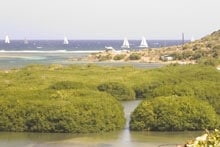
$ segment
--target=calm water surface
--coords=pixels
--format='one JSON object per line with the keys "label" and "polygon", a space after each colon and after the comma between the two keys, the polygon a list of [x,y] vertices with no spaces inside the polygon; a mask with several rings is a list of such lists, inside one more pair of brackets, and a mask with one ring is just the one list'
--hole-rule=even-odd
{"label": "calm water surface", "polygon": [[123,102],[125,114],[127,121],[126,125],[124,129],[120,131],[108,133],[94,134],[86,134],[78,135],[62,133],[57,134],[55,133],[25,133],[3,132],[0,133],[0,147],[157,147],[160,145],[167,145],[164,147],[173,147],[177,144],[184,144],[188,140],[200,135],[203,132],[134,132],[129,131],[128,127],[129,115],[140,102],[138,99],[137,101],[133,101]]}

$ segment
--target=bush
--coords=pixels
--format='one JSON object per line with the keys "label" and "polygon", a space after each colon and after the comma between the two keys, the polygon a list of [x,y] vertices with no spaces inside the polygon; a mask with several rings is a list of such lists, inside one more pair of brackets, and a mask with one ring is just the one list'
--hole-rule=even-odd
{"label": "bush", "polygon": [[62,100],[58,99],[58,100],[53,99],[53,103],[49,100],[40,101],[36,100],[33,101],[23,100],[16,101],[14,102],[6,100],[0,100],[0,131],[6,131],[29,132],[46,132],[55,133],[53,132],[62,133],[85,133],[106,132],[121,129],[124,127],[125,120],[124,117],[123,109],[120,103],[112,97],[103,93],[97,92],[91,92],[86,94],[82,97],[76,96],[69,97],[69,99]]}
{"label": "bush", "polygon": [[82,88],[83,86],[83,84],[78,82],[68,81],[62,81],[58,82],[54,84],[49,87],[51,89],[58,90],[73,89]]}
{"label": "bush", "polygon": [[144,83],[140,85],[138,85],[134,87],[135,95],[136,98],[151,98],[152,96],[153,90],[158,87],[159,87],[160,83],[158,82],[154,82],[150,83]]}
{"label": "bush", "polygon": [[120,60],[124,59],[126,55],[124,54],[119,54],[115,55],[113,59],[116,60]]}
{"label": "bush", "polygon": [[99,61],[103,61],[110,60],[112,59],[112,55],[110,54],[106,54],[108,55],[101,55],[98,57]]}
{"label": "bush", "polygon": [[214,58],[203,58],[199,60],[198,63],[201,64],[207,65],[216,66],[218,65],[218,60]]}
{"label": "bush", "polygon": [[141,59],[141,55],[137,53],[132,53],[129,57],[130,60],[137,60]]}
{"label": "bush", "polygon": [[114,82],[107,82],[109,83],[104,83],[99,85],[98,88],[99,91],[104,91],[110,94],[118,100],[131,100],[135,99],[135,95],[133,90],[120,83]]}
{"label": "bush", "polygon": [[218,121],[218,117],[214,109],[211,105],[204,101],[199,100],[194,98],[184,97],[176,97],[171,96],[167,97],[159,97],[152,100],[147,100],[142,102],[135,110],[131,115],[130,128],[131,130],[144,131],[142,130],[163,131],[173,131],[192,130],[196,130],[213,129],[219,126]]}

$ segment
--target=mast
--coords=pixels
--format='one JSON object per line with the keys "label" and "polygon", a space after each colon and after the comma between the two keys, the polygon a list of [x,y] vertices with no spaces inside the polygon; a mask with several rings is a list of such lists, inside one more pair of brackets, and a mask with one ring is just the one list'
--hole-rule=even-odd
{"label": "mast", "polygon": [[182,48],[183,50],[184,41],[185,43],[184,38],[184,33],[182,33]]}
{"label": "mast", "polygon": [[182,45],[183,45],[185,41],[184,38],[184,33],[182,33]]}

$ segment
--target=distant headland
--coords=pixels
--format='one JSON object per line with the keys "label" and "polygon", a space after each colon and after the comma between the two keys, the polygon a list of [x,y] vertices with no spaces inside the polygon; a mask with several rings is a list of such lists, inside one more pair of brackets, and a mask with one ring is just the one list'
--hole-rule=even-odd
{"label": "distant headland", "polygon": [[168,63],[191,64],[200,63],[202,62],[206,64],[211,64],[216,66],[220,66],[220,30],[218,30],[198,40],[193,40],[190,42],[185,43],[181,45],[165,47],[157,48],[146,48],[134,50],[128,50],[122,49],[124,50],[117,51],[113,49],[107,49],[104,51],[90,54],[84,58],[76,59],[79,60],[95,62],[109,61],[114,62],[133,62],[156,63]]}

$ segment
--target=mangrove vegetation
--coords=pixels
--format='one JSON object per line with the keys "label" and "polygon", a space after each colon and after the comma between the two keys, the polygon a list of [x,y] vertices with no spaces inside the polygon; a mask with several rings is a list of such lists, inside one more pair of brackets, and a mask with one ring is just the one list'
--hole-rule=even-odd
{"label": "mangrove vegetation", "polygon": [[220,102],[220,73],[215,67],[202,64],[192,65],[181,65],[175,64],[155,69],[143,69],[126,66],[119,67],[103,66],[102,67],[91,64],[88,65],[72,65],[68,66],[54,65],[31,65],[24,68],[5,71],[0,71],[0,131],[39,132],[60,132],[83,133],[105,132],[117,130],[124,128],[125,122],[123,108],[120,101],[125,100],[143,99],[143,101],[132,114],[131,118],[130,127],[133,130],[153,130],[166,131],[189,130],[199,130],[219,128]]}

